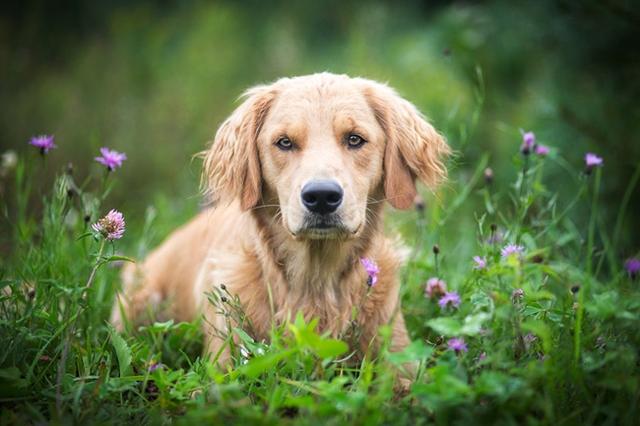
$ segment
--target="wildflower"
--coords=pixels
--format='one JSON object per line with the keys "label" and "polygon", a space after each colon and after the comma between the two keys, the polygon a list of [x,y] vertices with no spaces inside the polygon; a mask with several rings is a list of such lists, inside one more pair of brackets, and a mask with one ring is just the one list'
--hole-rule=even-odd
{"label": "wildflower", "polygon": [[598,167],[603,165],[603,159],[595,154],[591,153],[587,153],[585,156],[586,173],[589,174],[593,168]]}
{"label": "wildflower", "polygon": [[478,363],[479,362],[484,362],[482,361],[486,360],[487,355],[485,351],[481,352],[477,358]]}
{"label": "wildflower", "polygon": [[440,249],[438,245],[436,243],[432,248],[432,250],[434,254],[434,255],[438,255],[440,253]]}
{"label": "wildflower", "polygon": [[529,155],[532,150],[534,149],[535,143],[535,134],[532,132],[525,132],[527,133],[523,133],[523,143],[520,150],[523,155]]}
{"label": "wildflower", "polygon": [[636,258],[629,258],[625,263],[625,268],[631,279],[635,279],[640,271],[640,259]]}
{"label": "wildflower", "polygon": [[544,156],[548,155],[550,151],[549,147],[546,146],[541,144],[537,144],[535,147],[535,154],[539,156]]}
{"label": "wildflower", "polygon": [[371,287],[371,286],[375,285],[378,279],[378,274],[380,271],[378,265],[372,259],[366,258],[361,258],[360,261],[368,275],[367,281],[367,285]]}
{"label": "wildflower", "polygon": [[489,185],[493,183],[494,177],[494,173],[492,169],[490,168],[486,168],[484,171],[484,177],[485,183]]}
{"label": "wildflower", "polygon": [[525,294],[523,289],[522,288],[518,288],[513,291],[511,297],[513,303],[515,303],[523,299]]}
{"label": "wildflower", "polygon": [[453,350],[458,354],[461,352],[467,352],[468,350],[467,346],[463,338],[451,338],[447,343],[449,349]]}
{"label": "wildflower", "polygon": [[163,364],[158,362],[152,361],[149,366],[148,368],[148,372],[151,373],[159,369],[163,369],[164,367],[164,365]]}
{"label": "wildflower", "polygon": [[501,257],[506,258],[513,255],[517,255],[519,258],[524,252],[524,247],[519,245],[513,244],[507,244],[501,251]]}
{"label": "wildflower", "polygon": [[455,292],[446,292],[442,298],[440,299],[438,303],[443,309],[449,306],[451,306],[455,308],[458,308],[461,302],[461,300],[459,294]]}
{"label": "wildflower", "polygon": [[109,171],[112,171],[121,166],[123,161],[127,159],[126,154],[118,152],[114,150],[110,150],[104,146],[100,151],[102,155],[99,157],[95,157],[96,161],[106,166]]}
{"label": "wildflower", "polygon": [[431,299],[436,296],[440,296],[446,294],[447,287],[445,281],[435,277],[428,279],[425,289],[425,296]]}
{"label": "wildflower", "polygon": [[44,155],[50,150],[57,147],[54,143],[54,135],[42,135],[40,136],[36,136],[31,138],[29,144],[36,147],[40,149],[41,154]]}
{"label": "wildflower", "polygon": [[107,215],[92,225],[92,229],[103,236],[106,240],[111,241],[119,239],[123,236],[125,229],[125,221],[122,213],[112,209]]}
{"label": "wildflower", "polygon": [[475,262],[474,269],[477,270],[482,270],[486,268],[487,264],[487,262],[486,257],[475,256],[474,255],[473,260]]}
{"label": "wildflower", "polygon": [[534,342],[538,339],[537,338],[533,333],[528,333],[522,337],[526,350],[529,350]]}

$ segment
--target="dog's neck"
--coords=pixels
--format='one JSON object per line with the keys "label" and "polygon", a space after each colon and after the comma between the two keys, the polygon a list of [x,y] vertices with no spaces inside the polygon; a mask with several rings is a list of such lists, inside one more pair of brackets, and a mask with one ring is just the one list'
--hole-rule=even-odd
{"label": "dog's neck", "polygon": [[305,316],[322,318],[328,315],[343,315],[351,304],[351,298],[360,293],[354,286],[366,287],[366,277],[360,263],[360,257],[375,255],[370,253],[372,237],[378,233],[382,224],[382,203],[368,205],[367,211],[366,226],[357,237],[351,239],[295,240],[285,228],[277,212],[260,209],[253,210],[253,215],[258,224],[263,246],[272,253],[268,256],[259,256],[262,263],[270,262],[270,265],[263,265],[263,270],[277,270],[281,279],[269,284],[284,287],[271,289],[275,294],[276,310],[291,310],[290,314],[295,314],[298,310],[303,312]]}

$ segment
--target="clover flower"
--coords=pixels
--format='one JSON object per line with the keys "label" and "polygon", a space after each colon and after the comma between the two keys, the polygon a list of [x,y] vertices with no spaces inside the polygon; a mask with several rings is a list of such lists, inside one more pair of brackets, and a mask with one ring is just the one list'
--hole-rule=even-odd
{"label": "clover flower", "polygon": [[425,289],[425,296],[431,299],[437,296],[440,296],[445,294],[447,290],[446,282],[436,277],[432,277],[427,281]]}
{"label": "clover flower", "polygon": [[99,157],[95,157],[96,161],[106,166],[109,171],[113,171],[117,168],[122,166],[122,162],[127,159],[126,153],[121,153],[114,150],[111,150],[105,147],[101,147],[100,151],[102,155]]}
{"label": "clover flower", "polygon": [[444,309],[448,307],[449,306],[456,308],[458,308],[461,302],[461,300],[459,294],[455,292],[446,292],[442,298],[438,301],[439,306]]}
{"label": "clover flower", "polygon": [[517,255],[519,258],[524,252],[524,247],[520,245],[512,244],[507,244],[501,251],[501,257],[506,258],[513,255]]}
{"label": "clover flower", "polygon": [[586,174],[590,173],[593,168],[602,166],[603,164],[603,159],[595,154],[591,153],[587,153],[585,156]]}
{"label": "clover flower", "polygon": [[449,349],[455,351],[457,355],[458,354],[462,352],[467,352],[468,348],[463,338],[451,338],[447,343]]}
{"label": "clover flower", "polygon": [[631,258],[626,261],[624,266],[631,279],[635,279],[638,275],[640,271],[640,259],[636,258]]}
{"label": "clover flower", "polygon": [[475,256],[474,255],[473,260],[475,264],[473,268],[473,269],[478,270],[482,270],[486,269],[487,265],[487,262],[486,257]]}
{"label": "clover flower", "polygon": [[361,258],[360,261],[364,268],[368,276],[367,281],[367,285],[371,287],[375,285],[378,279],[378,274],[380,270],[376,262],[369,258]]}
{"label": "clover flower", "polygon": [[536,139],[535,138],[535,134],[532,132],[525,132],[527,133],[523,133],[523,141],[522,145],[520,149],[523,155],[527,155],[531,153],[531,152],[534,148]]}
{"label": "clover flower", "polygon": [[48,151],[57,147],[54,143],[54,135],[41,135],[39,136],[35,136],[31,138],[29,144],[36,147],[40,149],[41,154],[44,155],[48,153]]}
{"label": "clover flower", "polygon": [[98,220],[96,223],[92,224],[92,229],[96,232],[103,236],[106,240],[111,241],[121,238],[125,231],[125,221],[122,213],[112,209],[106,216]]}

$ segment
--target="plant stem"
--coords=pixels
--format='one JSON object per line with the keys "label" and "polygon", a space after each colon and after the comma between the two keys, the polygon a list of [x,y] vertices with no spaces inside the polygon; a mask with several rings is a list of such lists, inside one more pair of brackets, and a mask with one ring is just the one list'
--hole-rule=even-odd
{"label": "plant stem", "polygon": [[597,200],[601,178],[601,170],[596,167],[595,174],[595,178],[589,224],[587,242],[586,265],[586,276],[581,289],[578,294],[578,304],[576,312],[576,319],[574,333],[574,367],[577,371],[579,360],[580,362],[582,325],[584,314],[584,302],[586,295],[590,290],[592,265],[592,253],[594,244],[596,219],[597,215]]}

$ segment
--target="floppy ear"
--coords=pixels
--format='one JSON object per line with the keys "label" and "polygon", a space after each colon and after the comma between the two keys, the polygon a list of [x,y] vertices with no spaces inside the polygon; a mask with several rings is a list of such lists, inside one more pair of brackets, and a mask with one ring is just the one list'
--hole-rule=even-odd
{"label": "floppy ear", "polygon": [[257,86],[246,91],[242,97],[246,99],[219,128],[209,150],[204,155],[203,185],[206,189],[207,194],[215,201],[230,202],[235,199],[240,199],[242,209],[247,210],[255,206],[260,201],[262,193],[261,172],[257,147],[257,138],[270,107],[276,95],[271,86]]}
{"label": "floppy ear", "polygon": [[446,178],[446,169],[444,161],[451,151],[444,139],[415,107],[415,106],[398,95],[394,90],[382,84],[364,80],[365,84],[364,94],[386,136],[386,144],[384,158],[384,186],[385,196],[392,206],[398,209],[407,209],[413,205],[414,199],[417,194],[415,183],[416,177],[428,186],[432,188]]}

